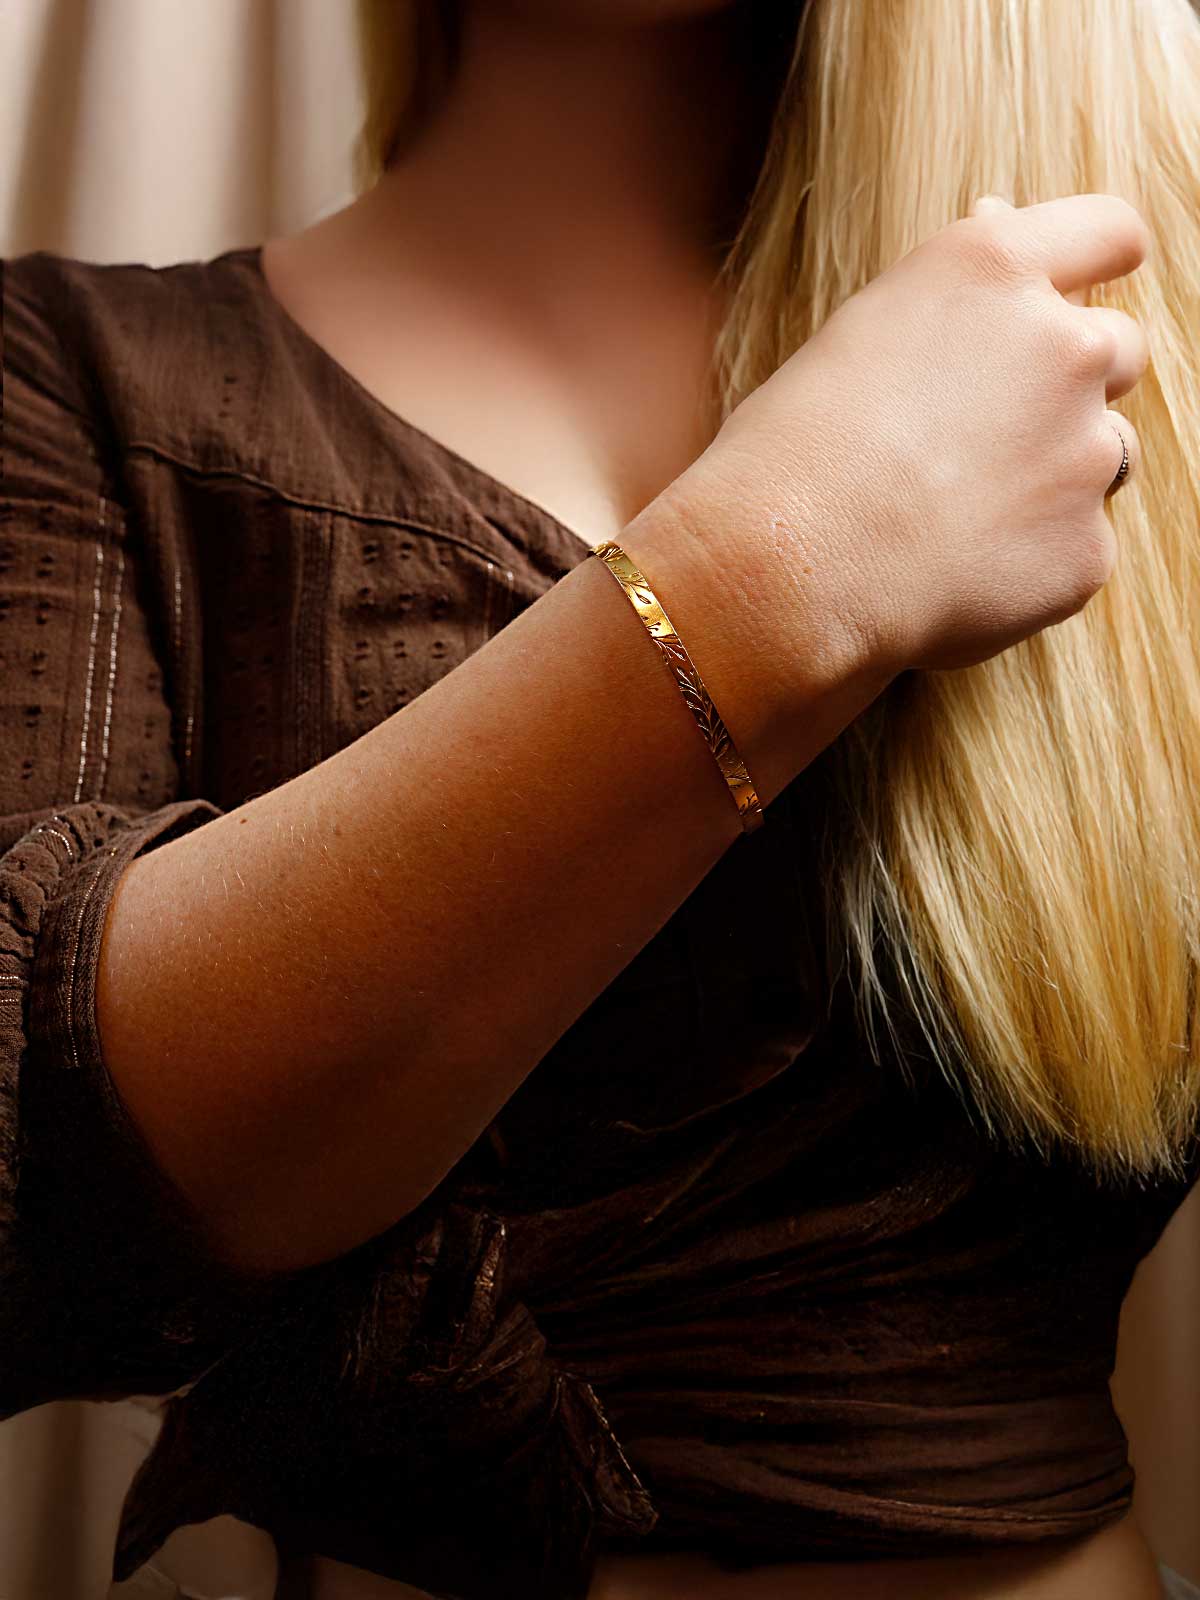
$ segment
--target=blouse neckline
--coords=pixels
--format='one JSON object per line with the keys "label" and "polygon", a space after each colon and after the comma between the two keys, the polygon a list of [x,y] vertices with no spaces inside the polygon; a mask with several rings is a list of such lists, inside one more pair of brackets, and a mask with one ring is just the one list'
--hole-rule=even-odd
{"label": "blouse neckline", "polygon": [[323,344],[304,328],[273,293],[262,266],[262,243],[226,251],[226,257],[239,258],[251,267],[260,294],[274,316],[296,342],[348,392],[388,427],[434,456],[462,483],[467,494],[483,488],[489,501],[509,508],[518,529],[532,517],[543,525],[562,549],[561,565],[564,573],[591,554],[592,543],[543,505],[504,482],[392,408],[349,371]]}

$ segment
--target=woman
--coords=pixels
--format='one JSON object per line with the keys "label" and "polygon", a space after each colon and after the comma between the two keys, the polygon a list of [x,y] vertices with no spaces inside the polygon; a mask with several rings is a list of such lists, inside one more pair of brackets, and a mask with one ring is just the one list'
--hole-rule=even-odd
{"label": "woman", "polygon": [[[988,1596],[1141,1600],[1162,1588],[1128,1509],[1131,1475],[1106,1385],[1127,1281],[1200,1171],[1194,975],[1200,928],[1197,384],[1190,342],[1200,283],[1200,28],[1184,0],[1066,8],[825,0],[782,10],[688,0],[364,9],[371,92],[360,197],[301,233],[169,269],[91,266],[40,254],[5,263],[9,662],[4,888],[6,1412],[61,1394],[172,1393],[161,1438],[126,1500],[115,1571],[131,1573],[178,1524],[233,1510],[317,1562],[317,1592],[352,1598],[357,1567],[440,1596]],[[647,635],[644,594],[621,583],[613,538],[642,572],[682,642]]]}

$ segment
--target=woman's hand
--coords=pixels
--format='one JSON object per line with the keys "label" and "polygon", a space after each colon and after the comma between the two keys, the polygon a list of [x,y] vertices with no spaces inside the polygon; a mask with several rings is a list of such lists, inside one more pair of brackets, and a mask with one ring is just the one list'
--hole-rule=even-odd
{"label": "woman's hand", "polygon": [[708,449],[667,492],[707,540],[736,541],[758,595],[758,631],[785,653],[819,626],[825,650],[852,671],[891,675],[908,668],[956,668],[981,661],[1080,610],[1109,577],[1118,554],[1104,501],[1122,461],[1121,431],[1135,470],[1139,445],[1130,423],[1105,408],[1139,381],[1149,357],[1143,332],[1126,314],[1068,300],[1136,268],[1148,255],[1149,231],[1137,211],[1117,197],[1089,193],[1017,209],[991,196],[908,254],[840,307],[822,329],[731,414]]}

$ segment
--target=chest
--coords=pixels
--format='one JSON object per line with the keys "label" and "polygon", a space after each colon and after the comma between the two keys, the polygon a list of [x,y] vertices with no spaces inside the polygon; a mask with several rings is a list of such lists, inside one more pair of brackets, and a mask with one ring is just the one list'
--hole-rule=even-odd
{"label": "chest", "polygon": [[562,304],[533,312],[491,303],[476,285],[470,292],[402,271],[382,282],[299,237],[270,240],[262,249],[263,272],[275,301],[375,404],[403,419],[560,520],[589,545],[618,532],[705,449],[712,432],[709,373],[715,324],[712,291],[705,282],[684,280],[666,289],[616,283],[588,292],[564,291]]}
{"label": "chest", "polygon": [[355,376],[388,408],[561,521],[585,546],[616,536],[669,483],[693,462],[707,444],[702,409],[706,378],[699,349],[687,350],[685,330],[654,330],[649,339],[630,340],[617,352],[583,351],[575,363],[554,364],[494,330],[445,329],[445,338],[417,339],[410,333],[368,348],[346,339],[344,329],[332,328],[324,343],[345,351]]}

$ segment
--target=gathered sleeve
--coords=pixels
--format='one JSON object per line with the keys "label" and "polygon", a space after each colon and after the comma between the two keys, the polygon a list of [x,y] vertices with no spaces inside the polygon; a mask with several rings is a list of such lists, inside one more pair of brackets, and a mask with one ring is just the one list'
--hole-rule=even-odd
{"label": "gathered sleeve", "polygon": [[291,1272],[242,1272],[212,1257],[191,1204],[157,1165],[106,1071],[96,1020],[96,979],[107,908],[129,862],[222,814],[214,802],[180,793],[181,734],[174,681],[180,622],[166,560],[123,496],[119,451],[110,441],[102,378],[81,359],[68,296],[40,253],[0,262],[3,279],[3,481],[0,487],[0,1418],[55,1399],[166,1395],[163,1429],[127,1494],[114,1548],[114,1577],[128,1578],[178,1526],[230,1511],[297,1547],[342,1558],[470,1600],[583,1596],[598,1538],[647,1530],[655,1515],[588,1385],[556,1366],[528,1309],[506,1289],[504,1223],[485,1208],[455,1201],[450,1185],[386,1233],[333,1261]]}
{"label": "gathered sleeve", "polygon": [[105,1071],[96,1025],[95,984],[104,920],[118,879],[132,859],[221,814],[203,798],[181,798],[165,655],[171,629],[155,600],[151,554],[123,504],[119,465],[105,433],[103,402],[70,341],[71,311],[39,255],[3,260],[3,402],[0,501],[0,1285],[0,1416],[54,1399],[165,1392],[189,1382],[222,1352],[283,1281],[242,1277],[209,1260],[189,1204],[154,1163]]}

